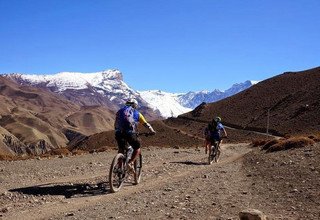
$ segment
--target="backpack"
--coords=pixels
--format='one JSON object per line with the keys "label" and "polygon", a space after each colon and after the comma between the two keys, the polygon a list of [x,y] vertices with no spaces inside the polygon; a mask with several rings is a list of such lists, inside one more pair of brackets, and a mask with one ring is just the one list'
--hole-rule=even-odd
{"label": "backpack", "polygon": [[135,131],[136,123],[134,118],[135,110],[135,109],[130,106],[125,106],[118,111],[116,115],[115,129],[117,130],[126,131]]}
{"label": "backpack", "polygon": [[208,124],[208,127],[207,127],[210,132],[212,133],[216,133],[218,131],[217,124],[214,120],[212,122]]}

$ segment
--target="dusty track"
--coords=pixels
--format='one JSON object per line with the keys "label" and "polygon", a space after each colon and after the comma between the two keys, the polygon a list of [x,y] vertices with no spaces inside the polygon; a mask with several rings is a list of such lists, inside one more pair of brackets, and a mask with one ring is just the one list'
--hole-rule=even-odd
{"label": "dusty track", "polygon": [[204,153],[204,149],[143,148],[144,162],[142,183],[134,187],[129,180],[118,193],[110,193],[107,181],[107,175],[110,164],[116,151],[110,151],[101,153],[70,157],[8,162],[0,160],[0,219],[238,219],[238,213],[242,210],[248,208],[256,208],[262,211],[272,219],[319,219],[319,193],[318,188],[320,184],[318,176],[320,167],[318,162],[320,157],[320,150],[317,145],[307,149],[298,149],[288,152],[283,152],[275,154],[266,154],[257,149],[252,149],[246,144],[230,144],[222,146],[221,160],[217,163],[210,165],[206,165],[207,157]]}
{"label": "dusty track", "polygon": [[[175,217],[192,218],[196,217],[221,215],[221,213],[208,210],[206,204],[211,204],[215,198],[211,191],[207,196],[210,201],[203,201],[206,187],[215,185],[218,178],[222,181],[221,175],[228,177],[230,173],[241,169],[241,157],[251,149],[244,145],[225,145],[220,162],[210,166],[206,165],[207,158],[202,149],[156,149],[144,150],[144,168],[142,183],[134,187],[129,181],[120,192],[113,194],[109,193],[106,174],[115,152],[109,152],[92,155],[85,155],[78,157],[55,158],[50,160],[40,160],[8,162],[1,162],[2,164],[7,163],[2,180],[4,188],[4,194],[12,200],[2,205],[2,209],[6,209],[2,215],[3,219],[31,219],[92,218],[103,219],[107,217],[114,218],[127,218],[132,215],[138,218],[158,218]],[[196,207],[191,206],[194,202]]]}

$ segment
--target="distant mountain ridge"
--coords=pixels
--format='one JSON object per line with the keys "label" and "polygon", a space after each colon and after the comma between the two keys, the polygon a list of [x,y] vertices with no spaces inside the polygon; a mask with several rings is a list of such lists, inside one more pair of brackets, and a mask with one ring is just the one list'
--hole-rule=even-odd
{"label": "distant mountain ridge", "polygon": [[[94,105],[105,105],[110,107],[114,107],[114,105],[120,104],[122,100],[132,96],[139,99],[138,94],[125,83],[123,81],[123,77],[121,72],[117,70],[106,70],[106,71],[91,73],[63,72],[51,75],[38,75],[16,74],[8,74],[4,76],[14,80],[20,84],[38,87],[42,88],[46,88],[53,92],[62,94],[72,101],[77,102],[80,104],[89,106]],[[90,97],[90,101],[84,98],[82,94]],[[77,91],[77,94],[76,94],[71,91]]]}
{"label": "distant mountain ridge", "polygon": [[[234,84],[231,88],[225,91],[220,91],[216,89],[211,92],[206,91],[182,93],[171,93],[157,90],[143,91],[137,91],[128,86],[124,81],[122,73],[118,70],[114,69],[91,73],[67,72],[63,72],[51,75],[6,74],[4,76],[13,80],[20,84],[46,89],[59,94],[71,101],[81,106],[104,106],[115,112],[128,98],[135,98],[140,103],[141,109],[150,119],[174,117],[192,110],[203,102],[214,102],[233,95],[248,88],[254,84],[254,81],[247,81],[243,83]],[[150,114],[150,108],[153,109]]]}
{"label": "distant mountain ridge", "polygon": [[221,90],[216,89],[211,92],[207,91],[193,92],[189,92],[185,94],[179,96],[179,102],[185,107],[191,108],[193,109],[195,108],[203,102],[209,103],[218,101],[225,98],[236,94],[248,88],[257,83],[259,82],[257,81],[252,81],[248,80],[242,83],[238,83],[233,85],[228,89],[224,91],[219,91]]}
{"label": "distant mountain ridge", "polygon": [[63,72],[51,75],[40,75],[14,74],[6,74],[4,76],[22,85],[26,85],[49,90],[52,92],[60,94],[70,101],[81,106],[104,106],[108,108],[112,111],[115,111],[124,104],[124,100],[131,98],[136,98],[140,104],[141,102],[141,111],[146,114],[147,117],[151,119],[157,119],[160,117],[160,113],[149,108],[147,103],[142,99],[138,92],[129,87],[123,80],[123,74],[118,70],[113,69],[99,72],[90,73],[68,72]]}
{"label": "distant mountain ridge", "polygon": [[224,125],[235,128],[261,132],[267,132],[276,135],[282,136],[299,134],[300,135],[315,135],[319,134],[320,128],[320,119],[319,115],[320,109],[320,88],[319,84],[320,80],[320,67],[310,69],[296,72],[286,72],[268,79],[262,81],[246,90],[235,95],[216,102],[203,105],[192,111],[179,116],[177,119],[171,119],[170,126],[179,127],[176,125],[184,125],[188,124],[188,128],[192,127],[191,122],[194,124],[194,129],[195,133],[202,130],[197,128],[198,125],[203,126],[200,122],[211,120],[213,115],[218,115],[222,118]]}
{"label": "distant mountain ridge", "polygon": [[221,91],[216,89],[211,92],[207,91],[192,92],[184,93],[170,93],[158,90],[141,91],[139,92],[142,97],[153,109],[157,109],[161,112],[163,117],[176,117],[181,114],[191,111],[199,105],[204,102],[209,103],[215,102],[225,98],[236,94],[248,88],[257,83],[257,81],[251,81],[247,80],[246,82],[234,84],[232,87],[225,91]]}

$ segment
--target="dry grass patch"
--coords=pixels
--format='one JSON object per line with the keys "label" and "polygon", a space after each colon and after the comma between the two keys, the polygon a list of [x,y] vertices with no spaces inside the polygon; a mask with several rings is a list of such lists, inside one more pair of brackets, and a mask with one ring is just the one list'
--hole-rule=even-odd
{"label": "dry grass patch", "polygon": [[277,139],[272,139],[274,140],[271,140],[264,144],[262,148],[263,150],[267,150],[272,146],[277,144],[281,141]]}
{"label": "dry grass patch", "polygon": [[67,156],[65,155],[69,155],[72,153],[66,148],[59,148],[55,149],[52,149],[52,150],[48,152],[48,154],[53,155],[62,155]]}
{"label": "dry grass patch", "polygon": [[265,144],[264,148],[267,152],[273,152],[278,151],[291,149],[296,148],[300,148],[308,146],[315,144],[315,141],[307,137],[294,137],[287,139],[283,140],[279,140],[276,144],[276,142],[268,147],[265,147],[266,146]]}
{"label": "dry grass patch", "polygon": [[106,146],[104,146],[99,148],[95,151],[98,152],[104,152],[108,150],[108,147]]}
{"label": "dry grass patch", "polygon": [[251,144],[252,147],[257,147],[262,146],[266,144],[267,140],[261,139],[255,139],[257,140],[253,140]]}
{"label": "dry grass patch", "polygon": [[14,156],[6,155],[0,155],[0,160],[13,160],[14,158]]}
{"label": "dry grass patch", "polygon": [[320,133],[318,134],[309,135],[308,138],[311,139],[316,142],[320,142]]}
{"label": "dry grass patch", "polygon": [[315,144],[316,142],[320,142],[320,137],[317,135],[309,135],[308,137],[306,136],[297,136],[291,137],[287,136],[286,138],[267,140],[268,139],[261,139],[253,140],[251,144],[254,147],[262,147],[262,150],[266,150],[266,152],[273,152],[277,151],[286,150],[294,148],[299,148]]}
{"label": "dry grass patch", "polygon": [[83,150],[77,149],[72,151],[72,155],[82,155],[88,153],[88,152]]}

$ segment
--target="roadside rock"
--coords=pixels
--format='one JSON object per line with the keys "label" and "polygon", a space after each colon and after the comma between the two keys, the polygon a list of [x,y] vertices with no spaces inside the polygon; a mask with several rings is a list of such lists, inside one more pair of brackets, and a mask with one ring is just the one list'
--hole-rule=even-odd
{"label": "roadside rock", "polygon": [[266,215],[261,212],[261,211],[254,209],[246,209],[248,210],[244,210],[239,213],[240,220],[267,220],[267,219]]}

